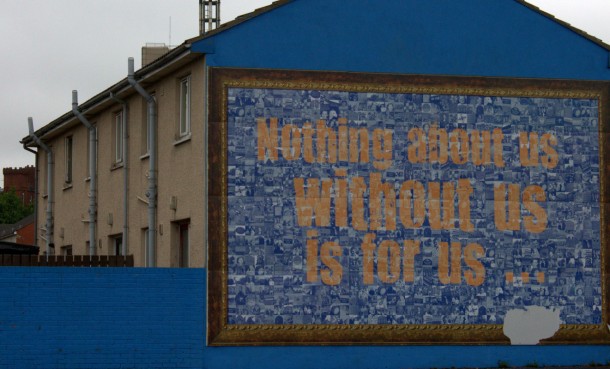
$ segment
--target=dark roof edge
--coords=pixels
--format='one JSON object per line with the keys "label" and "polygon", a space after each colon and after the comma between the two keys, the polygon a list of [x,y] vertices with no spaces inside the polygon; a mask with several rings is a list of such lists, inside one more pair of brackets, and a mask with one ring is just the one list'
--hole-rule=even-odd
{"label": "dark roof edge", "polygon": [[[191,43],[187,40],[182,44],[176,47],[164,55],[155,60],[149,64],[134,72],[135,79],[139,80],[151,73],[161,69],[175,60],[186,54],[190,54]],[[104,101],[110,99],[110,92],[117,93],[125,89],[130,87],[126,77],[79,105],[79,110],[84,113],[91,108]],[[59,117],[35,131],[36,136],[41,138],[49,132],[60,126],[70,120],[75,118],[73,111],[68,112]],[[33,145],[35,141],[28,135],[19,142],[24,145]]]}
{"label": "dark roof edge", "polygon": [[538,7],[534,5],[529,3],[525,0],[513,0],[532,10],[537,12],[547,18],[567,28],[588,40],[609,51],[610,51],[610,44],[607,44],[600,39],[587,33],[584,31],[577,28],[566,22],[559,19],[553,15],[544,11]]}
{"label": "dark roof edge", "polygon": [[221,25],[217,28],[206,33],[206,34],[195,37],[187,40],[187,42],[192,43],[214,36],[219,33],[223,32],[232,28],[251,19],[259,16],[263,14],[290,3],[296,0],[278,0],[269,5],[257,9],[252,12],[244,14],[239,16],[233,20],[228,22]]}

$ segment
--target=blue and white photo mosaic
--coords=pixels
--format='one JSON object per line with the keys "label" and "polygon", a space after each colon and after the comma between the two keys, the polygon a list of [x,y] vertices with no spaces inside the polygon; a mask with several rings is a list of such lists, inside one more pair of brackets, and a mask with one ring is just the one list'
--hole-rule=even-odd
{"label": "blue and white photo mosaic", "polygon": [[559,310],[563,324],[599,324],[601,320],[601,269],[599,111],[597,99],[545,98],[304,90],[228,88],[228,324],[502,324],[508,311],[535,305]]}

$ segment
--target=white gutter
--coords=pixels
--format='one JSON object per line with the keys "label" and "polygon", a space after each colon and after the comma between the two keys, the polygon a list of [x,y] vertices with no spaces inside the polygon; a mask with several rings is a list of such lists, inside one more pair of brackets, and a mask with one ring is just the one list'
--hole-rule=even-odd
{"label": "white gutter", "polygon": [[134,76],[134,60],[130,57],[128,60],[128,75],[127,79],[130,85],[143,97],[147,100],[148,108],[147,125],[149,148],[149,164],[148,187],[145,195],[148,202],[148,228],[147,233],[148,235],[146,247],[146,264],[149,266],[155,266],[156,232],[157,182],[157,170],[156,166],[157,158],[157,151],[156,128],[157,123],[156,110],[156,102],[153,96],[148,93],[136,80]]}
{"label": "white gutter", "polygon": [[97,209],[97,166],[96,154],[97,150],[96,129],[78,109],[78,94],[76,90],[72,90],[72,111],[82,124],[88,129],[89,135],[89,173],[90,181],[89,204],[89,255],[92,256],[96,254],[96,249],[97,243],[96,239]]}
{"label": "white gutter", "polygon": [[124,176],[123,185],[123,201],[124,199],[123,216],[124,221],[123,224],[122,247],[121,254],[126,256],[129,249],[128,245],[129,225],[128,211],[129,189],[128,182],[129,182],[128,141],[128,129],[127,124],[128,106],[126,102],[118,97],[112,92],[108,95],[115,101],[122,105],[123,149],[123,172]]}
{"label": "white gutter", "polygon": [[46,254],[49,255],[54,254],[54,249],[53,238],[54,234],[53,213],[54,194],[53,183],[53,171],[54,163],[52,150],[35,135],[33,127],[33,120],[30,116],[28,119],[29,135],[36,143],[40,147],[47,153],[47,198],[46,221]]}

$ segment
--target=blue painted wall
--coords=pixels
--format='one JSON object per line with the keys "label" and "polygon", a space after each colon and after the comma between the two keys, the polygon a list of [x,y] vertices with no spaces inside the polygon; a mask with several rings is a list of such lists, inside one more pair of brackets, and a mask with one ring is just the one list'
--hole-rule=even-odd
{"label": "blue painted wall", "polygon": [[253,368],[301,369],[320,368],[371,368],[484,367],[496,366],[500,359],[514,366],[536,363],[540,365],[563,365],[605,363],[610,360],[610,349],[606,346],[550,346],[544,347],[470,346],[306,347],[204,347],[205,281],[205,269],[79,268],[40,268],[0,267],[0,368]]}
{"label": "blue painted wall", "polygon": [[[610,348],[606,346],[556,346],[534,347],[486,346],[250,347],[206,347],[204,342],[205,290],[205,269],[19,268],[0,268],[0,368],[350,368],[487,367],[497,365],[500,360],[516,366],[536,363],[540,365],[569,365],[610,362]],[[207,53],[209,66],[421,74],[610,80],[607,50],[514,1],[464,0],[417,1],[413,0],[295,0],[290,3],[211,37],[195,42],[193,50]]]}
{"label": "blue painted wall", "polygon": [[409,0],[294,0],[289,3],[224,31],[194,43],[193,50],[206,53],[208,65],[232,67],[418,74],[599,80],[610,80],[609,51],[554,21],[513,0],[439,0],[431,1]]}

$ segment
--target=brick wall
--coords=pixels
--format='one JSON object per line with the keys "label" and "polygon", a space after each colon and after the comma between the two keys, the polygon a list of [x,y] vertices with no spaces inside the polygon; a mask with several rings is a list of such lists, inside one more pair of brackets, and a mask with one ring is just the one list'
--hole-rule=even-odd
{"label": "brick wall", "polygon": [[201,269],[175,270],[165,269],[115,268],[89,268],[7,267],[0,269],[0,368],[181,368],[201,367],[203,342],[203,273]]}
{"label": "brick wall", "polygon": [[29,224],[28,224],[22,228],[18,229],[17,232],[17,238],[16,243],[30,245],[34,245],[35,243],[35,223],[33,222]]}
{"label": "brick wall", "polygon": [[18,197],[24,201],[24,205],[29,205],[34,201],[35,193],[35,166],[27,166],[20,168],[3,168],[4,184],[4,189],[7,190],[14,188]]}
{"label": "brick wall", "polygon": [[92,268],[0,267],[0,368],[227,368],[328,369],[359,368],[493,367],[502,361],[512,366],[535,365],[572,365],[609,362],[610,346],[600,346],[397,346],[313,347],[204,347],[205,269]]}

